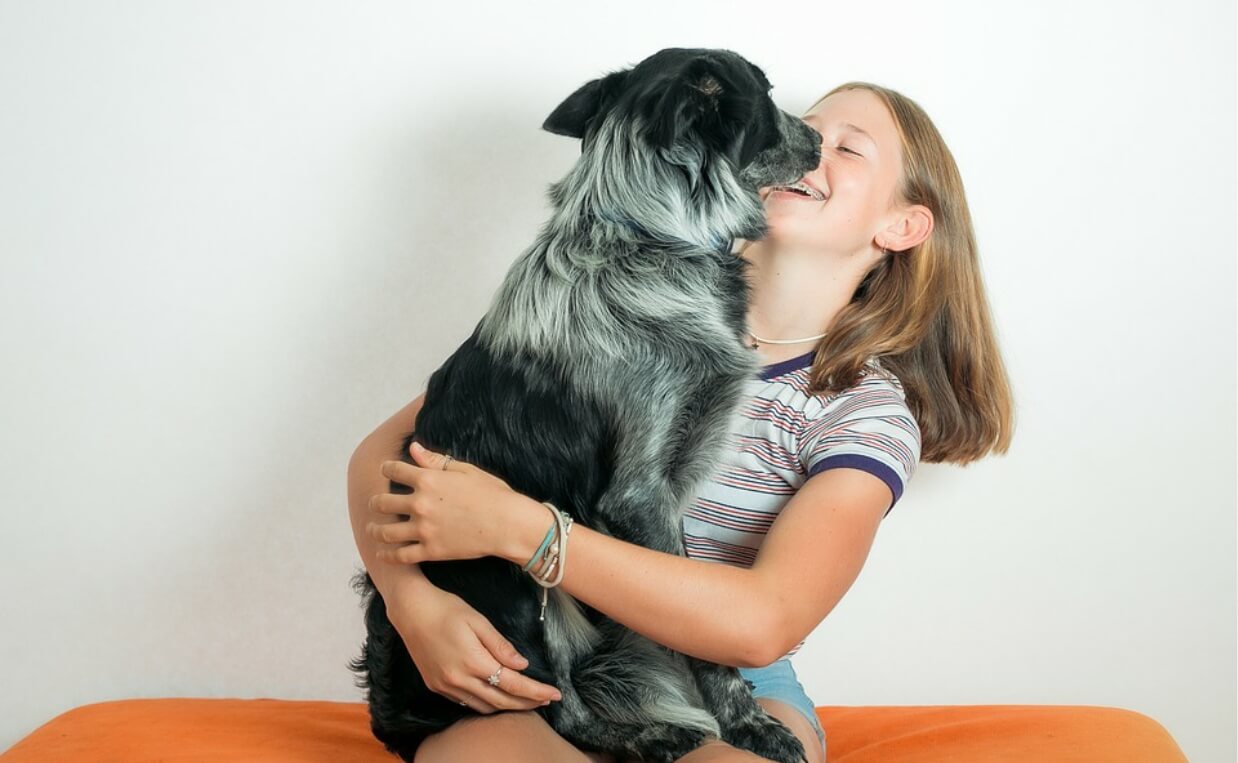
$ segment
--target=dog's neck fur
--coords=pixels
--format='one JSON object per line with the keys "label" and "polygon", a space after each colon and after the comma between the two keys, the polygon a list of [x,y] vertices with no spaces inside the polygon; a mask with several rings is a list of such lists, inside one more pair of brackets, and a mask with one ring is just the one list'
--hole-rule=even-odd
{"label": "dog's neck fur", "polygon": [[[572,170],[547,192],[555,210],[535,241],[515,262],[479,326],[479,338],[492,352],[509,357],[520,355],[548,358],[567,352],[578,366],[582,357],[597,357],[600,366],[640,356],[650,341],[676,343],[688,354],[743,344],[735,330],[733,306],[722,300],[747,262],[730,252],[733,240],[764,225],[764,210],[757,195],[740,187],[729,164],[698,146],[674,146],[664,160],[638,149],[648,144],[617,135],[613,120],[602,125]],[[624,129],[640,129],[629,122]]]}
{"label": "dog's neck fur", "polygon": [[648,248],[666,247],[668,254],[694,255],[728,249],[735,238],[749,234],[764,222],[764,210],[755,193],[742,189],[727,161],[698,144],[684,139],[665,151],[653,149],[639,136],[645,131],[639,115],[620,120],[611,115],[599,126],[576,164],[562,180],[549,186],[549,196],[555,211],[549,226],[566,238],[580,237],[583,229],[603,224],[617,225],[616,238]]}

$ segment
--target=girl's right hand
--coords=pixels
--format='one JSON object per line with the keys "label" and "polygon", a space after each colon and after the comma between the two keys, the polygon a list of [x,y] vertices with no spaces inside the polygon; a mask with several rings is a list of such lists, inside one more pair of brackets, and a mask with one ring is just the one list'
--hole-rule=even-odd
{"label": "girl's right hand", "polygon": [[[518,672],[527,667],[527,661],[517,653],[513,645],[496,630],[487,618],[454,593],[428,585],[420,589],[412,605],[393,606],[388,601],[387,616],[400,634],[410,655],[428,688],[454,702],[464,701],[472,709],[484,715],[503,710],[529,710],[562,698],[555,687],[532,679]],[[491,686],[487,679],[502,663],[499,686]]]}

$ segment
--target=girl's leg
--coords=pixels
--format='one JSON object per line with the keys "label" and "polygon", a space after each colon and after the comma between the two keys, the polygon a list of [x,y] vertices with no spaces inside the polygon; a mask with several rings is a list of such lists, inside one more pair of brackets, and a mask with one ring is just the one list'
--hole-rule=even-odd
{"label": "girl's leg", "polygon": [[[579,750],[561,736],[537,713],[530,711],[507,711],[467,717],[426,738],[419,747],[415,757],[416,763],[454,763],[461,760],[501,760],[520,763],[618,763],[613,756]],[[788,726],[804,744],[809,763],[824,763],[817,734],[803,714],[784,702],[759,696],[757,700],[765,710]],[[769,763],[765,759],[717,740],[711,740],[679,759],[676,763]]]}
{"label": "girl's leg", "polygon": [[[821,748],[821,742],[811,724],[799,710],[787,703],[767,697],[756,697],[757,701],[766,712],[782,721],[803,743],[809,763],[825,763],[825,757]],[[679,759],[675,763],[769,763],[766,759],[717,740],[712,740]],[[637,763],[634,761],[626,761],[623,763]]]}
{"label": "girl's leg", "polygon": [[[771,763],[768,759],[756,755],[746,750],[733,747],[729,744],[716,739],[711,738],[694,750],[676,760],[675,763]],[[625,763],[639,763],[636,761],[625,761]]]}
{"label": "girl's leg", "polygon": [[[512,763],[640,763],[632,760],[617,761],[612,755],[581,751],[557,734],[541,716],[531,711],[508,711],[468,717],[457,721],[447,728],[426,738],[419,747],[415,756],[416,763],[456,763],[463,760],[501,760]],[[765,759],[712,738],[687,755],[678,759],[677,763],[721,763],[725,762],[770,763]]]}
{"label": "girl's leg", "polygon": [[427,737],[418,748],[415,758],[416,763],[454,763],[473,760],[500,760],[518,763],[615,763],[612,756],[579,750],[561,736],[538,714],[532,711],[505,711],[467,717],[457,721],[447,728]]}
{"label": "girl's leg", "polygon": [[787,726],[803,744],[808,763],[825,763],[825,755],[822,749],[821,741],[811,723],[800,711],[788,703],[769,697],[756,697],[757,701],[770,715],[775,717]]}

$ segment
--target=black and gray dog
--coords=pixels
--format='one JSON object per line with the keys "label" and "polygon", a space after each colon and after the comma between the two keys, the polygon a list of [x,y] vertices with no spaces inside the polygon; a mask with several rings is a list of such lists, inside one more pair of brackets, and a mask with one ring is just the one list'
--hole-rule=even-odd
{"label": "black and gray dog", "polygon": [[[758,188],[794,182],[819,164],[821,135],[800,120],[775,107],[764,72],[731,50],[672,48],[582,85],[551,113],[542,128],[582,140],[582,155],[563,179],[548,186],[554,214],[510,270],[473,333],[429,379],[423,407],[396,458],[411,461],[406,448],[413,439],[498,475],[517,491],[565,510],[580,524],[626,541],[683,556],[681,517],[702,481],[711,475],[726,445],[729,422],[761,360],[744,342],[748,299],[747,261],[730,252],[733,238],[760,239],[767,228]],[[798,763],[804,748],[786,726],[762,710],[736,668],[692,658],[649,640],[553,587],[543,623],[539,621],[541,587],[518,566],[498,557],[421,563],[428,580],[472,604],[530,661],[525,675],[557,686],[563,699],[539,710],[556,731],[579,748],[654,761],[673,761],[713,736],[772,760]],[[372,732],[388,749],[410,762],[423,738],[474,712],[426,688],[367,573],[360,572],[353,583],[366,600],[367,637],[362,655],[349,664],[368,693]],[[409,493],[409,487],[392,482],[391,493]]]}

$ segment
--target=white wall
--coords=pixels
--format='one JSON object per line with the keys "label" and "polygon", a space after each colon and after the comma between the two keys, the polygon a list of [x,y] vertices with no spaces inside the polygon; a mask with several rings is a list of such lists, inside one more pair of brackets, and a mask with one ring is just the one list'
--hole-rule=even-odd
{"label": "white wall", "polygon": [[672,3],[635,1],[620,5],[240,2],[0,3],[0,566],[0,750],[56,714],[81,704],[125,697],[201,696],[360,699],[346,666],[364,637],[357,598],[346,583],[358,562],[345,506],[345,465],[358,440],[415,394],[478,320],[511,260],[532,240],[546,213],[545,189],[578,155],[577,143],[539,130],[543,118],[578,84],[668,46],[731,47],[766,68],[781,106],[798,112],[835,83],[857,78],[895,87],[924,105],[952,147],[966,182],[999,334],[1015,387],[1018,423],[1011,453],[966,467],[923,464],[880,534],[861,579],[796,658],[803,681],[818,705],[1028,703],[1124,706],[1164,722],[1194,762],[1235,759],[1235,11],[1231,2],[1123,3]]}

